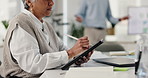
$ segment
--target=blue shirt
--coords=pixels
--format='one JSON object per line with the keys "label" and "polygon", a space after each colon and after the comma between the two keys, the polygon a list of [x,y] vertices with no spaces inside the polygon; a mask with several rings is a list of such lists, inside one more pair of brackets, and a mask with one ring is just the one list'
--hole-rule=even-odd
{"label": "blue shirt", "polygon": [[83,0],[81,5],[80,9],[76,15],[76,16],[80,16],[83,20],[83,22],[81,22],[85,25],[83,26],[92,27],[97,27],[106,28],[106,17],[111,23],[115,24],[119,22],[119,19],[113,17],[111,12],[110,7],[109,0]]}

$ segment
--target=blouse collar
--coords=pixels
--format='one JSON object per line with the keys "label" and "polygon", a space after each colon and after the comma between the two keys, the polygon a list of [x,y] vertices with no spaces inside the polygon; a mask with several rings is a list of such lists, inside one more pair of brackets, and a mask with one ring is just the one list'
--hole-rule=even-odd
{"label": "blouse collar", "polygon": [[32,19],[33,19],[33,20],[37,26],[38,27],[41,29],[44,27],[42,27],[44,22],[43,20],[43,24],[39,19],[38,20],[36,16],[29,11],[25,9],[24,8],[22,12],[26,14]]}

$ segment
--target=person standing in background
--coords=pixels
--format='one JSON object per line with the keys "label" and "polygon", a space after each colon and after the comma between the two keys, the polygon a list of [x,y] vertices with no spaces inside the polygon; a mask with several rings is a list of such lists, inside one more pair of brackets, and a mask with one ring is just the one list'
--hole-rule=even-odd
{"label": "person standing in background", "polygon": [[124,20],[128,19],[128,16],[121,18],[114,18],[112,15],[110,7],[109,0],[82,0],[81,6],[78,12],[75,16],[76,17],[76,21],[81,22],[85,27],[84,31],[84,35],[88,36],[88,37],[90,41],[90,43],[94,44],[98,41],[105,38],[105,37],[107,33],[106,28],[107,28],[106,23],[106,17],[112,24],[116,24],[121,21]]}

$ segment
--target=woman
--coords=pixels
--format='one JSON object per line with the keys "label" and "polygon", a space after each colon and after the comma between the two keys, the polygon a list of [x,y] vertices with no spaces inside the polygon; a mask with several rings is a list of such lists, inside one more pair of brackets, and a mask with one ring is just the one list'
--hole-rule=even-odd
{"label": "woman", "polygon": [[[52,0],[26,0],[24,1],[25,9],[26,9],[11,20],[8,30],[5,40],[4,49],[4,58],[2,66],[0,68],[2,77],[29,77],[33,78],[34,77],[38,77],[47,69],[57,68],[58,67],[68,62],[68,60],[72,58],[85,50],[89,47],[89,41],[87,37],[83,37],[78,40],[74,46],[70,49],[66,49],[62,42],[55,33],[55,32],[52,27],[52,26],[42,19],[43,17],[48,16],[50,15],[52,8],[54,4]],[[91,54],[91,53],[86,57],[85,57],[79,62],[77,62],[77,64],[81,64],[88,61]]]}

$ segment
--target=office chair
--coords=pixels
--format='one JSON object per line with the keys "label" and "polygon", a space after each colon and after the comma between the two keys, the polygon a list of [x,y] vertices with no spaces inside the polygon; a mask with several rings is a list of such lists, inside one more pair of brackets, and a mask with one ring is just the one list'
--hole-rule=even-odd
{"label": "office chair", "polygon": [[4,78],[1,76],[0,74],[0,78]]}
{"label": "office chair", "polygon": [[[1,62],[0,60],[0,67],[2,63]],[[4,78],[2,77],[1,76],[0,74],[0,77],[1,78]]]}
{"label": "office chair", "polygon": [[104,42],[104,43],[95,49],[95,50],[103,52],[116,51],[125,51],[125,49],[119,44],[115,42]]}

